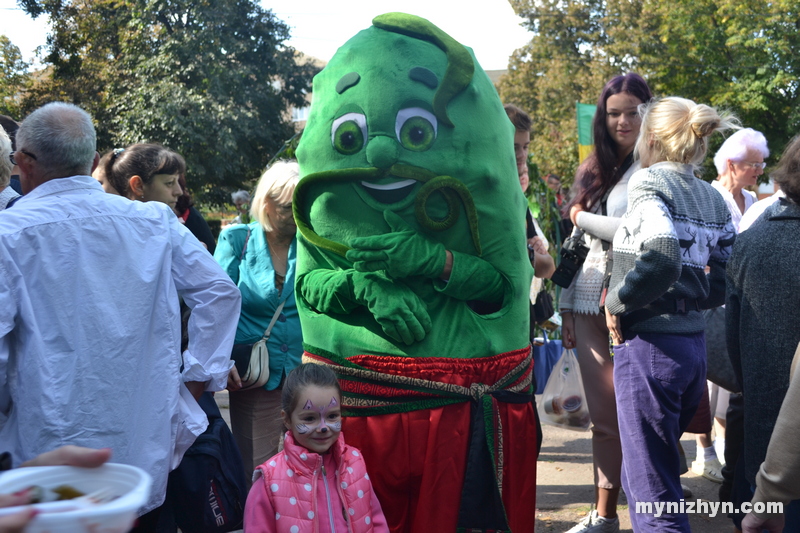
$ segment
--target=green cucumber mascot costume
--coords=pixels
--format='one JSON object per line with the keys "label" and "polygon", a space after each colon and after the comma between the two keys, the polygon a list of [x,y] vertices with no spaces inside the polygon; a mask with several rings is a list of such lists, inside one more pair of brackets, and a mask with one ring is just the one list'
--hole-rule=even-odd
{"label": "green cucumber mascot costume", "polygon": [[536,428],[530,388],[532,365],[529,349],[529,284],[533,273],[527,257],[524,198],[520,191],[513,148],[513,128],[490,81],[469,50],[426,20],[400,12],[377,16],[370,27],[349,40],[314,79],[311,113],[296,155],[302,170],[293,205],[300,234],[296,291],[305,344],[304,360],[332,366],[342,382],[346,441],[362,450],[392,532],[510,531],[528,533],[534,530],[536,455]]}

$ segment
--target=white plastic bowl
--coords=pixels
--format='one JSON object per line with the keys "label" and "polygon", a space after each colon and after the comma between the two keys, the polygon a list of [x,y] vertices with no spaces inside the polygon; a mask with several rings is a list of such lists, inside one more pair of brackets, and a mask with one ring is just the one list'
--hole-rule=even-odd
{"label": "white plastic bowl", "polygon": [[29,533],[127,533],[133,526],[138,511],[148,500],[152,481],[151,476],[138,467],[128,465],[109,463],[97,468],[82,468],[66,466],[32,467],[14,469],[0,475],[0,494],[13,493],[35,485],[51,489],[63,485],[68,485],[83,493],[87,494],[101,489],[109,489],[117,498],[110,502],[94,505],[82,510],[38,514],[25,531]]}

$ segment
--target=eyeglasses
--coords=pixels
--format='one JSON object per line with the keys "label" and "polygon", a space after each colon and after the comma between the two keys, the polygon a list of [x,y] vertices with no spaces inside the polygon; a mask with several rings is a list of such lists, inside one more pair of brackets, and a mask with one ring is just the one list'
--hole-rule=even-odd
{"label": "eyeglasses", "polygon": [[766,166],[766,162],[752,162],[745,161],[739,163],[742,164],[747,165],[754,169],[759,170],[763,170]]}
{"label": "eyeglasses", "polygon": [[37,157],[33,154],[27,151],[23,150],[18,150],[9,154],[9,158],[11,162],[13,165],[17,165],[16,161],[15,160],[14,155],[16,152],[20,152],[26,155],[34,160],[37,160]]}

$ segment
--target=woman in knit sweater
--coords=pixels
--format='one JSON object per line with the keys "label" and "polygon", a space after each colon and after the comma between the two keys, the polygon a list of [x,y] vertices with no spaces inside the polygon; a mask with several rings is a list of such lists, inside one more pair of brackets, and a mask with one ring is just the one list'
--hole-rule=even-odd
{"label": "woman in knit sweater", "polygon": [[682,495],[679,473],[678,440],[695,413],[705,386],[705,321],[700,311],[723,304],[725,293],[725,268],[736,236],[726,204],[720,195],[707,183],[695,177],[694,170],[705,158],[709,135],[733,127],[733,120],[719,115],[713,108],[671,96],[641,107],[642,123],[636,149],[643,168],[630,177],[627,210],[613,241],[613,268],[606,303],[607,324],[614,343],[614,379],[623,459],[622,482],[628,501],[634,531],[690,532],[687,515],[668,508],[656,515],[636,512],[636,502],[680,502]]}
{"label": "woman in knit sweater", "polygon": [[644,79],[633,73],[611,79],[601,93],[593,123],[595,150],[579,168],[575,180],[579,192],[566,209],[575,227],[574,235],[584,230],[584,240],[590,250],[586,260],[570,286],[562,293],[559,305],[563,320],[562,337],[565,348],[576,348],[593,425],[592,442],[596,491],[596,508],[568,533],[577,533],[594,531],[613,532],[620,530],[616,509],[620,486],[620,473],[622,458],[617,420],[613,379],[613,367],[609,351],[608,333],[602,308],[601,295],[606,270],[607,250],[626,208],[628,178],[639,166],[633,164],[633,150],[641,122],[637,106],[651,100],[652,94]]}

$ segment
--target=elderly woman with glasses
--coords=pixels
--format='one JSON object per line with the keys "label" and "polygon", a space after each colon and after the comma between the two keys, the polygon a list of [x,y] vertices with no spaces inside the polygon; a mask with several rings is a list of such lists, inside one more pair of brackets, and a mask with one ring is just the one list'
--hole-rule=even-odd
{"label": "elderly woman with glasses", "polygon": [[0,128],[0,210],[4,210],[17,200],[21,196],[9,186],[12,172],[15,165],[13,158],[11,141],[4,129]]}
{"label": "elderly woman with glasses", "polygon": [[762,133],[750,128],[746,128],[738,131],[729,137],[722,145],[714,157],[714,162],[718,172],[718,179],[711,184],[723,197],[731,213],[733,225],[737,230],[743,214],[757,199],[756,194],[744,188],[754,186],[766,165],[764,159],[769,156],[766,139]]}

